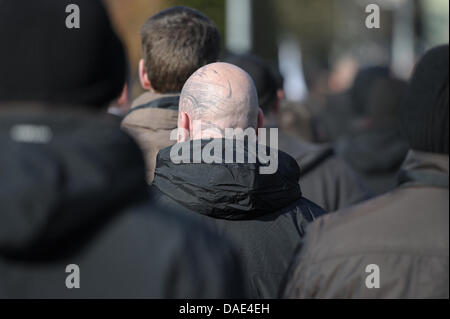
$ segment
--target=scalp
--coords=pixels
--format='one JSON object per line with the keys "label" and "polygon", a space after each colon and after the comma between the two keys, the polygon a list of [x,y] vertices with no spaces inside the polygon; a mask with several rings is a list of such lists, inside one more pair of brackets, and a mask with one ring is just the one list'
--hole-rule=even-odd
{"label": "scalp", "polygon": [[196,71],[188,80],[183,88],[180,100],[180,110],[189,114],[194,119],[206,119],[213,122],[221,122],[229,127],[243,127],[254,126],[253,123],[257,116],[258,108],[258,102],[257,93],[252,79],[245,71],[233,65],[226,63],[214,63],[203,67]]}

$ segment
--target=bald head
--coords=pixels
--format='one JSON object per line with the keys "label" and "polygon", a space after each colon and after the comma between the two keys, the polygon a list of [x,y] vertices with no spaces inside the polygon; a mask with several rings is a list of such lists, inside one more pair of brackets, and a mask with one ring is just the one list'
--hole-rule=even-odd
{"label": "bald head", "polygon": [[[201,68],[192,75],[185,84],[181,93],[179,109],[180,110],[179,127],[186,128],[186,124],[189,124],[189,130],[192,134],[193,126],[193,121],[201,121],[202,124],[201,131],[211,131],[222,132],[227,128],[239,128],[246,129],[250,127],[257,129],[258,123],[258,112],[259,110],[257,92],[252,79],[245,71],[233,65],[225,63],[213,63]],[[181,123],[188,120],[191,123]]]}

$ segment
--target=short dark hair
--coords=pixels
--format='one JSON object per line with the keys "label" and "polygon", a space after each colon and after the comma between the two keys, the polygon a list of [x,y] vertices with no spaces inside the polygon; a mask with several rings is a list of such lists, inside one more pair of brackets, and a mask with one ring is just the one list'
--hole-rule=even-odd
{"label": "short dark hair", "polygon": [[184,6],[177,6],[162,11],[151,17],[143,26],[141,30],[142,47],[146,70],[153,88],[160,93],[170,93],[181,92],[184,84],[191,75],[202,66],[218,61],[221,48],[221,38],[215,23],[198,11]]}
{"label": "short dark hair", "polygon": [[277,97],[277,90],[282,87],[282,80],[275,70],[263,59],[257,56],[248,54],[243,54],[241,55],[233,55],[226,58],[227,62],[235,65],[246,71],[252,78],[258,93],[259,103],[262,110],[266,114],[273,110]]}
{"label": "short dark hair", "polygon": [[374,86],[377,81],[389,79],[391,76],[391,72],[388,66],[369,66],[358,71],[356,75],[351,89],[350,90],[351,106],[352,110],[356,115],[361,116],[367,116],[368,106],[369,101],[370,93]]}

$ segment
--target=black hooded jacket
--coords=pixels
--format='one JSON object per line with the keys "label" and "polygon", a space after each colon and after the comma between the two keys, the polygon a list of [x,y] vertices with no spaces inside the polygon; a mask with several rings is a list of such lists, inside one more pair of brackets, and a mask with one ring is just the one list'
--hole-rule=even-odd
{"label": "black hooded jacket", "polygon": [[[278,152],[278,168],[274,174],[270,175],[261,174],[260,169],[263,165],[258,161],[254,163],[225,163],[225,140],[202,140],[202,150],[213,141],[222,143],[222,156],[217,157],[218,163],[206,164],[204,160],[197,164],[192,163],[193,142],[186,142],[181,145],[189,144],[191,153],[188,163],[175,164],[171,159],[171,147],[162,150],[158,155],[155,178],[151,190],[152,199],[161,205],[185,210],[200,216],[219,232],[231,238],[238,247],[244,262],[244,268],[247,277],[246,284],[252,298],[276,298],[280,284],[298,245],[300,244],[306,224],[325,213],[322,209],[302,196],[298,182],[300,171],[296,161],[286,153]],[[238,150],[243,151],[247,160],[248,152],[248,145],[241,148],[235,143],[233,149],[235,155]],[[265,154],[269,154],[268,148]]]}
{"label": "black hooded jacket", "polygon": [[[0,122],[0,298],[211,298],[244,297],[240,282],[239,265],[230,244],[188,216],[155,206],[149,210],[147,185],[145,179],[145,165],[139,149],[127,135],[120,131],[118,120],[112,116],[100,115],[78,108],[21,105],[1,105]],[[68,265],[79,266],[80,288],[67,288],[66,281],[71,273],[65,271]]]}
{"label": "black hooded jacket", "polygon": [[370,189],[371,193],[375,195],[380,195],[395,189],[397,182],[397,174],[408,152],[408,145],[400,136],[397,129],[387,125],[383,126],[367,129],[351,136],[340,139],[336,144],[336,150],[355,170],[364,182]]}

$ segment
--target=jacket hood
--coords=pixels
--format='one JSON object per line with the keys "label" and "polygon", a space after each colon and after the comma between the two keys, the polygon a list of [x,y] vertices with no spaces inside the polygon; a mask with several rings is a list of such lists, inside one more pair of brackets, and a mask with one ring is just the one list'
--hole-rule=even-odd
{"label": "jacket hood", "polygon": [[60,250],[74,244],[86,236],[94,225],[99,225],[125,206],[146,195],[145,166],[139,149],[129,137],[120,131],[118,119],[114,116],[102,115],[78,109],[37,105],[27,107],[22,105],[1,110],[0,117],[0,141],[3,152],[0,161],[0,256],[20,259],[51,258],[58,254]]}
{"label": "jacket hood", "polygon": [[399,175],[399,184],[409,184],[430,186],[449,189],[449,156],[447,155],[410,150],[401,168]]}
{"label": "jacket hood", "polygon": [[396,129],[386,127],[378,129],[371,129],[340,140],[337,145],[337,151],[354,167],[358,170],[370,174],[380,174],[393,171],[397,171],[403,162],[408,151],[408,146],[406,142],[401,139]]}
{"label": "jacket hood", "polygon": [[[260,168],[265,166],[258,160],[254,163],[225,163],[225,139],[219,139],[209,140],[195,141],[195,143],[200,142],[202,151],[211,143],[217,143],[222,152],[217,158],[220,163],[206,164],[203,159],[201,163],[196,164],[192,163],[192,151],[194,147],[194,140],[175,145],[181,148],[188,146],[190,151],[186,161],[176,164],[171,160],[171,147],[165,149],[160,152],[157,159],[155,178],[153,185],[170,198],[191,210],[204,215],[220,219],[235,220],[241,220],[250,219],[272,213],[292,205],[301,198],[301,191],[298,183],[300,174],[299,168],[295,160],[284,152],[272,150],[265,146],[258,145],[257,150],[262,146],[267,154],[278,154],[278,168],[274,174],[268,175],[261,173]],[[249,149],[246,143],[243,148],[235,141],[227,141],[233,143],[233,152],[244,152],[246,160],[249,153]]]}

